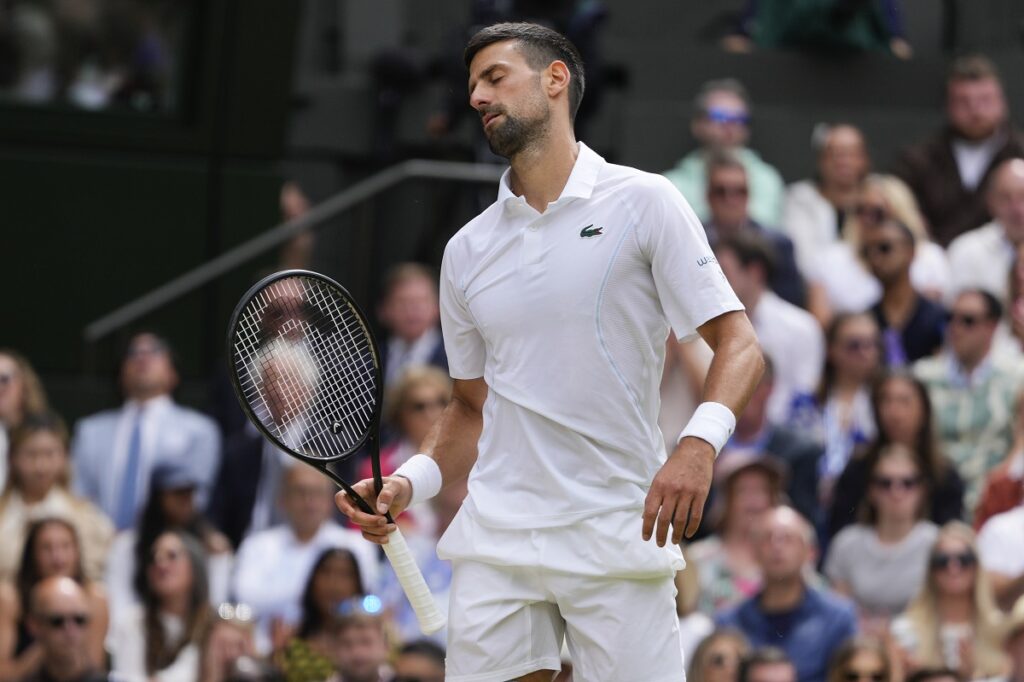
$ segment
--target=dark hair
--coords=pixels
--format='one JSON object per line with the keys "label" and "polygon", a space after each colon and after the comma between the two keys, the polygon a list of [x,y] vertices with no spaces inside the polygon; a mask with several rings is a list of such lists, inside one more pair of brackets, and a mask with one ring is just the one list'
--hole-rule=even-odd
{"label": "dark hair", "polygon": [[1003,312],[1003,306],[997,297],[988,291],[980,288],[964,288],[957,292],[956,297],[958,299],[965,295],[976,295],[982,298],[986,311],[987,318],[991,320],[998,320],[1002,318]]}
{"label": "dark hair", "polygon": [[952,678],[960,681],[962,678],[959,672],[951,668],[922,668],[913,673],[906,678],[906,682],[926,682],[938,678]]}
{"label": "dark hair", "polygon": [[350,550],[341,548],[330,548],[325,550],[320,554],[309,573],[301,600],[301,604],[303,615],[297,634],[298,638],[307,638],[321,631],[327,623],[327,620],[316,602],[314,592],[314,583],[319,572],[328,561],[336,557],[348,560],[354,570],[356,578],[356,595],[365,595],[365,590],[358,560]]}
{"label": "dark hair", "polygon": [[[906,455],[913,461],[917,471],[917,475],[921,480],[922,495],[915,516],[919,520],[926,516],[930,506],[930,499],[936,483],[924,475],[923,466],[920,457],[909,447],[894,443],[888,445],[872,450],[870,456],[865,459],[865,467],[868,475],[869,487],[874,478],[877,467],[884,460],[892,456]],[[878,512],[870,500],[870,495],[864,495],[861,499],[858,510],[859,520],[863,524],[874,527],[878,520]]]}
{"label": "dark hair", "polygon": [[747,655],[750,646],[746,635],[741,631],[735,628],[718,628],[700,642],[691,656],[686,678],[688,682],[704,682],[703,672],[708,654],[715,642],[724,639],[732,640],[737,646],[741,658]]}
{"label": "dark hair", "polygon": [[431,284],[436,296],[438,285],[438,273],[431,267],[417,262],[404,262],[393,266],[387,271],[384,277],[381,295],[381,299],[387,299],[398,286],[408,281],[419,279],[426,280]]}
{"label": "dark hair", "polygon": [[975,81],[989,79],[1001,80],[997,67],[988,57],[980,54],[968,54],[956,58],[951,64],[947,73],[947,83],[962,81]]}
{"label": "dark hair", "polygon": [[[815,396],[818,405],[823,405],[828,398],[828,394],[836,380],[836,368],[827,351],[836,340],[843,326],[852,320],[859,318],[870,319],[877,329],[877,322],[869,312],[845,312],[836,315],[827,326],[825,336],[825,344],[826,352],[822,378]],[[880,337],[877,343],[881,344]]]}
{"label": "dark hair", "polygon": [[783,650],[777,647],[771,646],[764,646],[755,649],[742,659],[738,673],[737,682],[747,682],[752,669],[760,665],[779,664],[787,664],[792,666],[793,662]]}
{"label": "dark hair", "polygon": [[444,648],[432,640],[424,639],[419,639],[408,643],[401,647],[398,655],[405,655],[407,654],[423,656],[442,666],[444,665],[446,652]]}
{"label": "dark hair", "polygon": [[554,61],[562,61],[567,67],[570,73],[569,94],[569,109],[570,119],[574,121],[584,94],[585,84],[583,61],[577,47],[563,35],[551,29],[537,24],[525,22],[508,22],[495,24],[482,29],[471,37],[464,52],[465,65],[468,68],[478,52],[492,44],[511,40],[516,42],[528,65],[535,70],[544,69]]}
{"label": "dark hair", "polygon": [[707,101],[713,93],[726,92],[733,94],[742,101],[749,115],[751,108],[750,99],[747,90],[739,80],[732,78],[724,78],[707,81],[700,87],[694,99],[693,107],[695,116],[703,116],[707,114]]}
{"label": "dark hair", "polygon": [[845,670],[853,658],[864,652],[869,652],[878,656],[882,662],[884,670],[883,674],[886,682],[892,678],[892,670],[890,658],[887,650],[883,643],[874,638],[863,636],[855,636],[845,641],[832,655],[829,664],[827,675],[827,682],[846,682]]}
{"label": "dark hair", "polygon": [[153,592],[147,579],[141,596],[144,609],[145,661],[147,674],[151,675],[173,663],[184,648],[190,644],[202,642],[212,617],[209,602],[205,552],[199,542],[189,534],[169,529],[156,538],[150,548],[145,565],[147,569],[152,563],[152,552],[157,540],[166,535],[174,535],[183,542],[192,572],[192,587],[185,622],[184,635],[176,646],[172,647],[165,639],[166,635],[160,618],[161,606],[159,597]]}
{"label": "dark hair", "polygon": [[766,238],[751,230],[744,230],[732,235],[728,235],[719,239],[715,248],[716,253],[726,250],[732,251],[736,256],[745,270],[751,265],[758,265],[764,269],[766,282],[772,279],[776,266],[776,255],[770,243]]}
{"label": "dark hair", "polygon": [[68,576],[84,587],[88,584],[84,571],[81,546],[76,529],[70,522],[62,518],[54,517],[49,517],[36,520],[30,523],[27,529],[16,579],[16,587],[23,610],[29,603],[31,590],[43,577],[35,559],[36,545],[42,532],[48,527],[54,525],[63,527],[71,534],[77,550],[78,556],[73,575]]}
{"label": "dark hair", "polygon": [[881,450],[894,442],[884,429],[880,409],[882,394],[887,384],[894,381],[903,381],[910,385],[921,407],[922,414],[920,427],[911,448],[917,458],[922,474],[928,482],[930,490],[935,490],[945,476],[950,464],[940,451],[935,432],[933,408],[926,386],[916,377],[907,370],[890,370],[879,377],[872,386],[871,395],[872,414],[878,429],[877,435],[863,454],[865,469],[870,472],[874,467]]}

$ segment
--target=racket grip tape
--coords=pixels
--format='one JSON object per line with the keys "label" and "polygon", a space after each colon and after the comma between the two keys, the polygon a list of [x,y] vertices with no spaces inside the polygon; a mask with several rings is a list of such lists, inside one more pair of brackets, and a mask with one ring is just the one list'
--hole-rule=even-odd
{"label": "racket grip tape", "polygon": [[446,625],[446,618],[439,610],[418,566],[415,561],[401,532],[397,528],[388,535],[388,542],[382,546],[407,597],[415,612],[421,629],[424,634],[430,634],[439,630]]}

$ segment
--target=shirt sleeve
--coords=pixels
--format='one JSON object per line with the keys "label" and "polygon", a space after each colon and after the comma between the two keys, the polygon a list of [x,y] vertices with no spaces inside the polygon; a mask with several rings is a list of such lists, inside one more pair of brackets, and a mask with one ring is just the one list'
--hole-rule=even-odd
{"label": "shirt sleeve", "polygon": [[1012,551],[1007,549],[1014,546],[1020,540],[1014,537],[1015,533],[1006,533],[1005,528],[1005,518],[998,515],[988,521],[981,529],[977,538],[979,556],[982,566],[988,571],[1009,577],[1016,577],[1021,571],[1021,565],[1020,550]]}
{"label": "shirt sleeve", "polygon": [[706,322],[727,312],[744,309],[727,280],[710,247],[703,227],[682,195],[664,178],[653,176],[652,185],[647,193],[641,195],[646,201],[646,206],[641,206],[637,232],[640,248],[650,261],[654,281],[663,310],[678,339],[685,341],[694,337],[697,328]]}
{"label": "shirt sleeve", "polygon": [[446,247],[442,261],[439,290],[442,332],[448,361],[450,376],[455,379],[475,379],[483,376],[486,356],[484,340],[479,331],[468,305],[462,285],[457,273],[457,262],[459,258],[459,247],[454,237]]}

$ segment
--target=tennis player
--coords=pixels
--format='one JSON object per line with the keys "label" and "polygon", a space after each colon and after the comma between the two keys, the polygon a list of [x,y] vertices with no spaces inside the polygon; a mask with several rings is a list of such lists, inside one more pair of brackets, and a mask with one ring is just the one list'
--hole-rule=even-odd
{"label": "tennis player", "polygon": [[[440,282],[443,336],[455,384],[453,397],[423,449],[387,479],[375,505],[396,514],[468,475],[469,496],[437,546],[439,557],[453,561],[446,680],[455,681],[549,680],[560,667],[560,649],[564,636],[574,664],[574,679],[584,682],[677,682],[684,678],[672,578],[684,565],[677,543],[696,531],[711,482],[713,463],[760,376],[764,362],[753,329],[710,250],[701,225],[678,191],[663,177],[608,163],[574,137],[573,120],[584,91],[583,68],[576,48],[560,34],[534,24],[508,23],[482,29],[466,48],[471,106],[479,113],[492,150],[510,161],[495,203],[459,231],[446,246]],[[671,326],[681,340],[702,336],[715,351],[701,404],[668,457],[657,422],[665,343]],[[362,513],[342,493],[337,504],[374,542],[383,543],[390,527],[382,517]],[[372,481],[361,481],[355,489],[372,500]]]}

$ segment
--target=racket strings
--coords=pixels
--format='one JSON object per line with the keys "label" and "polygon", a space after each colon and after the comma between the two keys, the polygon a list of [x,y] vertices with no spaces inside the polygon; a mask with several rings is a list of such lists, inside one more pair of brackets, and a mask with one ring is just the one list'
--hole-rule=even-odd
{"label": "racket strings", "polygon": [[294,449],[288,438],[301,424],[303,452],[311,456],[326,458],[349,454],[371,429],[379,398],[378,360],[365,321],[344,294],[315,279],[296,276],[275,281],[252,298],[239,315],[234,338],[234,366],[241,392],[260,423],[278,441]]}

